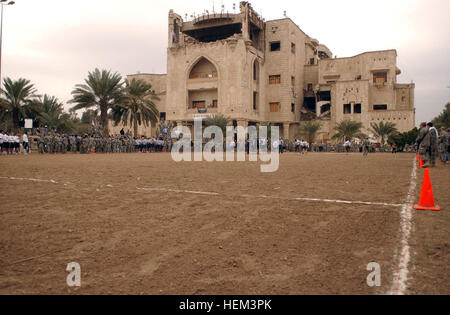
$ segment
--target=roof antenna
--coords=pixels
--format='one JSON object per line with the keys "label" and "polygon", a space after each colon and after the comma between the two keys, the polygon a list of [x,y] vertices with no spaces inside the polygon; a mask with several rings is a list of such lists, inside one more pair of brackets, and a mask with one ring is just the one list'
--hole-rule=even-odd
{"label": "roof antenna", "polygon": [[284,12],[284,16],[286,19],[287,15],[286,11],[284,11]]}

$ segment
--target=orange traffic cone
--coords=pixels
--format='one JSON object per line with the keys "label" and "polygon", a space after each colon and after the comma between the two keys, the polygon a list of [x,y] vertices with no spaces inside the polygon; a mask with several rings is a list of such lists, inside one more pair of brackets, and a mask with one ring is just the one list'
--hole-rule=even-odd
{"label": "orange traffic cone", "polygon": [[423,169],[424,163],[422,159],[419,159],[419,168],[422,169]]}
{"label": "orange traffic cone", "polygon": [[441,211],[440,207],[435,204],[432,186],[430,178],[430,170],[425,168],[425,172],[424,179],[421,194],[419,204],[414,206],[414,209],[418,210],[422,210]]}

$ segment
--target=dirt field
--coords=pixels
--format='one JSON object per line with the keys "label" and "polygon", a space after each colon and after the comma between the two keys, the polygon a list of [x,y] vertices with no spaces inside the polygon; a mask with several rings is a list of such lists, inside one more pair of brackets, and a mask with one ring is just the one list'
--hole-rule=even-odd
{"label": "dirt field", "polygon": [[[393,286],[402,247],[402,206],[406,201],[411,182],[414,155],[375,154],[365,159],[360,154],[310,154],[306,156],[288,154],[281,156],[279,172],[262,174],[258,163],[174,163],[169,154],[77,155],[62,155],[0,156],[0,294],[330,294],[389,294]],[[406,293],[450,294],[450,224],[449,165],[432,169],[431,173],[436,199],[443,211],[434,213],[413,211],[410,240],[411,256]],[[81,288],[68,288],[66,267],[71,261],[81,264]],[[365,281],[369,273],[366,268],[371,261],[381,265],[381,287],[369,288]],[[424,172],[418,169],[415,201],[417,202]],[[359,201],[385,204],[343,203],[339,201]]]}

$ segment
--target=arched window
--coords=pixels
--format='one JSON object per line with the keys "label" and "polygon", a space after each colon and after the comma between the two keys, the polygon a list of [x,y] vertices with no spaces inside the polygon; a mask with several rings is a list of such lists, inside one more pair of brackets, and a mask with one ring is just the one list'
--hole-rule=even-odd
{"label": "arched window", "polygon": [[192,69],[189,75],[189,79],[212,78],[216,78],[218,77],[218,73],[216,68],[210,61],[203,57],[199,59],[199,60]]}

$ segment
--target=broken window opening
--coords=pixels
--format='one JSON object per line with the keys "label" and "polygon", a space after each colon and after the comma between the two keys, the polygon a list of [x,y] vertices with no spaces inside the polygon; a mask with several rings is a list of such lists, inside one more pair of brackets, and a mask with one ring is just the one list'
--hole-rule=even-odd
{"label": "broken window opening", "polygon": [[252,42],[253,47],[254,47],[259,50],[263,50],[264,46],[263,33],[259,28],[254,26],[251,22],[250,25],[250,29],[249,33],[250,35],[250,39]]}
{"label": "broken window opening", "polygon": [[331,92],[329,91],[319,91],[318,94],[318,101],[331,101]]}
{"label": "broken window opening", "polygon": [[330,58],[327,53],[323,51],[319,51],[318,54],[319,58],[322,59],[326,59]]}
{"label": "broken window opening", "polygon": [[291,105],[291,112],[294,113],[295,113],[295,105],[293,102]]}
{"label": "broken window opening", "polygon": [[331,104],[324,104],[326,105],[322,105],[320,109],[320,113],[321,115],[331,111]]}
{"label": "broken window opening", "polygon": [[277,41],[278,42],[271,42],[270,45],[270,51],[280,51],[281,49],[281,42]]}
{"label": "broken window opening", "polygon": [[304,100],[303,108],[310,112],[315,113],[316,113],[316,98],[314,97],[305,97]]}
{"label": "broken window opening", "polygon": [[228,24],[212,27],[206,27],[198,29],[197,28],[189,30],[184,31],[183,33],[193,38],[199,42],[212,42],[225,39],[230,37],[236,34],[242,34],[242,23],[236,23],[234,24]]}
{"label": "broken window opening", "polygon": [[384,105],[374,105],[373,108],[374,111],[386,111],[388,108],[386,104],[382,104]]}
{"label": "broken window opening", "polygon": [[291,43],[291,51],[294,55],[296,52],[296,47],[295,43]]}
{"label": "broken window opening", "polygon": [[351,114],[351,104],[344,104],[344,111],[343,109],[344,114]]}

